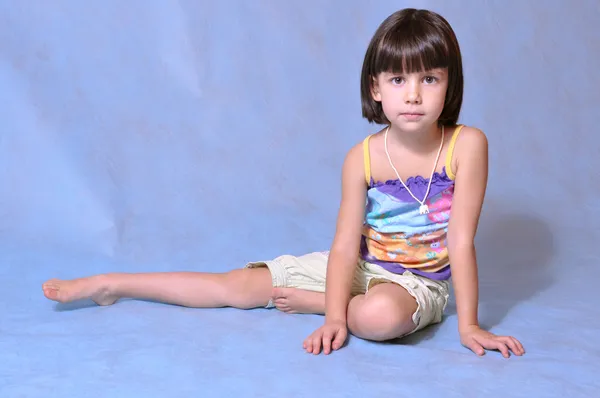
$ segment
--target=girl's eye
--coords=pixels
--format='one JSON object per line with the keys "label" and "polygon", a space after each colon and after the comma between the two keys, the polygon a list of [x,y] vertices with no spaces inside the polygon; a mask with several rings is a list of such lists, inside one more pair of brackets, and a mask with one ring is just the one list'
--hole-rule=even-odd
{"label": "girl's eye", "polygon": [[398,84],[402,83],[402,80],[404,80],[400,77],[396,77],[392,79],[392,81],[394,84]]}
{"label": "girl's eye", "polygon": [[426,77],[425,78],[425,82],[429,84],[435,83],[436,79],[437,80],[435,77],[431,76],[428,76]]}

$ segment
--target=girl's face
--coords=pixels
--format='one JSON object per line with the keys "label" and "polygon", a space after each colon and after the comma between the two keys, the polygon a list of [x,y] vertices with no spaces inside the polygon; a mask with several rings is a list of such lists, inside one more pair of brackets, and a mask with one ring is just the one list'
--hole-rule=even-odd
{"label": "girl's face", "polygon": [[400,74],[384,72],[379,74],[373,81],[372,94],[375,101],[381,102],[384,113],[392,125],[403,131],[420,131],[436,123],[443,110],[448,86],[447,68],[406,74]]}

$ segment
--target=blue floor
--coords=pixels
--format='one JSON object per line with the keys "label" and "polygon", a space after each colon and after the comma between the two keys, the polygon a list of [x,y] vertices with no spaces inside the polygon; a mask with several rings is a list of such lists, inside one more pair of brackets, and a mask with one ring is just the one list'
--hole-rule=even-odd
{"label": "blue floor", "polygon": [[[350,337],[347,347],[329,356],[312,356],[301,351],[302,340],[322,323],[322,316],[286,315],[276,310],[190,309],[143,301],[124,300],[110,307],[99,307],[87,301],[64,305],[49,302],[41,296],[40,285],[48,276],[68,277],[117,269],[131,271],[135,268],[86,255],[65,255],[58,250],[32,251],[13,247],[2,251],[2,278],[7,299],[1,302],[3,314],[0,343],[3,358],[0,370],[0,396],[7,397],[82,396],[101,397],[162,397],[166,396],[249,397],[310,396],[336,397],[359,396],[439,396],[464,397],[484,395],[518,397],[594,397],[600,388],[597,373],[600,362],[597,338],[600,325],[596,306],[600,297],[597,289],[580,288],[584,274],[560,275],[532,287],[533,274],[519,277],[486,274],[499,279],[483,284],[482,323],[498,333],[508,333],[519,337],[527,349],[526,356],[505,359],[493,351],[480,359],[459,345],[456,329],[456,316],[451,306],[443,323],[399,342],[375,344]],[[548,262],[539,272],[545,272],[554,266]],[[520,290],[528,290],[529,298]]]}
{"label": "blue floor", "polygon": [[[560,2],[521,2],[514,10],[503,2],[455,1],[333,1],[324,3],[262,1],[210,1],[0,2],[0,117],[0,283],[4,294],[0,302],[0,398],[77,397],[461,397],[600,397],[600,295],[598,269],[599,174],[597,120],[599,55],[594,49],[600,12],[594,1],[580,1],[576,9]],[[496,351],[479,358],[460,345],[454,303],[449,303],[443,323],[397,342],[381,344],[350,338],[346,347],[330,356],[304,354],[302,340],[324,321],[319,315],[286,315],[275,310],[191,309],[145,301],[123,300],[110,307],[96,307],[91,301],[60,305],[43,298],[41,284],[49,278],[72,278],[105,272],[190,271],[225,271],[250,261],[327,249],[333,236],[339,198],[339,171],[346,150],[376,128],[361,120],[358,80],[364,50],[373,31],[388,14],[403,6],[429,7],[445,15],[455,28],[463,50],[466,80],[462,121],[485,130],[490,142],[490,182],[477,242],[481,287],[480,321],[489,330],[521,339],[527,355],[505,359]]]}

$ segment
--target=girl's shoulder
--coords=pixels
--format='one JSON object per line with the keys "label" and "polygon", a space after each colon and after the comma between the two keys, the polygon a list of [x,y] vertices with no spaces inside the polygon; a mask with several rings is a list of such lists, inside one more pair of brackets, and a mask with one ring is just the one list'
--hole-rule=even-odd
{"label": "girl's shoulder", "polygon": [[460,174],[472,177],[470,179],[477,179],[472,176],[482,174],[487,175],[488,161],[488,142],[486,134],[479,128],[473,126],[459,125],[460,130],[456,130],[453,139],[454,143],[451,145],[453,154],[451,162],[454,177]]}
{"label": "girl's shoulder", "polygon": [[479,153],[483,155],[483,152],[487,153],[488,142],[486,134],[480,129],[474,126],[458,125],[453,127],[452,134],[454,149],[457,158],[460,158],[461,154],[467,153],[471,155]]}
{"label": "girl's shoulder", "polygon": [[473,139],[479,140],[486,139],[485,133],[480,129],[478,127],[461,124],[454,126],[451,130],[453,134],[456,132],[458,136],[467,137],[468,140]]}

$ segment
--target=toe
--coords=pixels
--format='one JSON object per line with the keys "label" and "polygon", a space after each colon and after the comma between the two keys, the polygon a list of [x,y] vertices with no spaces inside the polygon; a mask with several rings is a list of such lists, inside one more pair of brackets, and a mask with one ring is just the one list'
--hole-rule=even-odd
{"label": "toe", "polygon": [[274,304],[277,309],[283,312],[289,312],[291,309],[289,303],[286,299],[278,299],[274,301]]}
{"label": "toe", "polygon": [[287,314],[291,314],[295,313],[294,309],[293,311],[289,306],[282,306],[278,309],[281,311]]}
{"label": "toe", "polygon": [[58,298],[58,289],[56,289],[52,287],[45,287],[43,290],[46,297],[50,299],[55,300]]}
{"label": "toe", "polygon": [[272,298],[275,299],[285,297],[285,292],[284,294],[285,289],[283,288],[273,288],[272,294]]}
{"label": "toe", "polygon": [[53,289],[57,289],[59,285],[59,280],[57,279],[51,279],[43,283],[42,288],[45,289],[49,289],[47,288]]}

